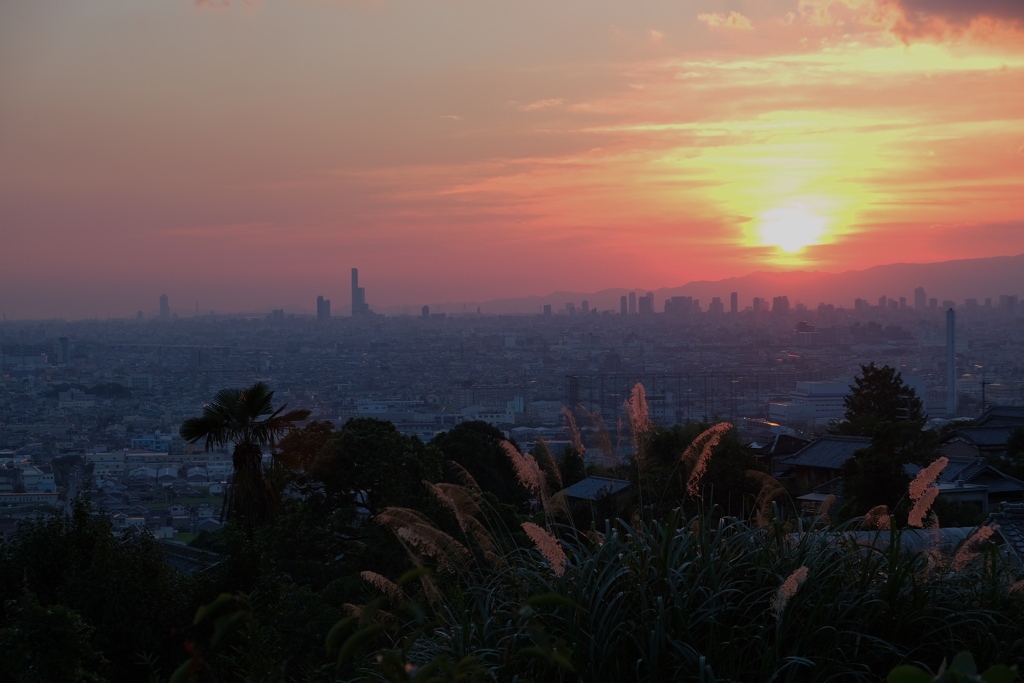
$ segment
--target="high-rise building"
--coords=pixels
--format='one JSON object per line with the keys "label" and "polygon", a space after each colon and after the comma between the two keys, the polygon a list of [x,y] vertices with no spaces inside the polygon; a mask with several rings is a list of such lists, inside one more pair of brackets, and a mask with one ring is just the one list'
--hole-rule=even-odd
{"label": "high-rise building", "polygon": [[170,313],[168,297],[165,293],[160,296],[160,310],[159,317],[165,320],[170,318]]}
{"label": "high-rise building", "polygon": [[765,300],[760,297],[754,297],[752,303],[752,307],[754,314],[759,313],[765,309]]}
{"label": "high-rise building", "polygon": [[635,292],[630,292],[628,296],[629,296],[628,305],[628,311],[629,315],[635,315],[637,312],[637,298]]}
{"label": "high-rise building", "polygon": [[590,309],[589,308],[589,301],[584,299],[581,303],[581,314],[585,315],[589,314]]}
{"label": "high-rise building", "polygon": [[620,298],[620,313],[623,315],[627,315],[628,310],[628,306],[627,299],[626,295],[622,295]]}
{"label": "high-rise building", "polygon": [[68,337],[59,337],[57,345],[57,365],[68,365],[70,362],[70,343]]}
{"label": "high-rise building", "polygon": [[957,409],[956,367],[956,351],[955,347],[956,337],[956,313],[951,306],[947,311],[946,316],[947,379],[946,410],[948,416],[955,416]]}
{"label": "high-rise building", "polygon": [[738,292],[732,292],[730,295],[730,313],[734,314],[738,314]]}
{"label": "high-rise building", "polygon": [[884,295],[878,298],[878,309],[885,311],[888,307],[888,298]]}
{"label": "high-rise building", "polygon": [[552,305],[550,304],[544,304],[543,307],[543,315],[549,318],[552,314]]}
{"label": "high-rise building", "polygon": [[676,316],[689,316],[693,311],[693,301],[692,297],[674,296],[664,302],[664,313]]}
{"label": "high-rise building", "polygon": [[713,297],[710,305],[709,306],[708,312],[712,314],[720,314],[724,313],[724,305],[720,297]]}
{"label": "high-rise building", "polygon": [[653,292],[647,292],[649,293],[639,298],[639,314],[646,315],[654,314],[654,296]]}
{"label": "high-rise building", "polygon": [[789,313],[790,307],[788,296],[782,295],[773,298],[772,313],[784,315]]}
{"label": "high-rise building", "polygon": [[352,303],[351,305],[353,317],[369,315],[371,311],[365,299],[365,288],[359,287],[358,280],[358,268],[351,268],[351,295]]}
{"label": "high-rise building", "polygon": [[424,319],[429,319],[430,317],[430,310],[428,305],[424,305],[421,310],[421,317]]}
{"label": "high-rise building", "polygon": [[317,320],[323,321],[329,319],[331,316],[330,305],[330,300],[326,299],[322,296],[317,296]]}
{"label": "high-rise building", "polygon": [[914,308],[918,310],[922,310],[926,308],[927,301],[926,297],[926,293],[923,287],[917,287],[914,291]]}

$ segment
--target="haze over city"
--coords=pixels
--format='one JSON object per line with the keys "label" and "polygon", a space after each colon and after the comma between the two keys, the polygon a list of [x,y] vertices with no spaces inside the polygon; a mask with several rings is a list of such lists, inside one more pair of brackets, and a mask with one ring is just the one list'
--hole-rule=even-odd
{"label": "haze over city", "polygon": [[[841,272],[892,263],[923,263],[1024,253],[1024,5],[1006,0],[804,0],[796,2],[505,3],[121,0],[68,3],[40,0],[0,7],[0,119],[0,246],[5,257],[0,279],[0,310],[10,319],[151,316],[162,292],[181,310],[240,311],[297,306],[312,311],[316,295],[346,301],[350,267],[360,267],[374,309],[420,305],[626,288],[652,290],[770,271]],[[1004,289],[956,296],[998,296]]]}

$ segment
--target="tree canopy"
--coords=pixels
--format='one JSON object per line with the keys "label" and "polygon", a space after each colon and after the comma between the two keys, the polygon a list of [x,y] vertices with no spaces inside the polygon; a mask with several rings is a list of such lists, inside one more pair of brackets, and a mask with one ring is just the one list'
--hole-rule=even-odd
{"label": "tree canopy", "polygon": [[917,396],[915,390],[904,382],[900,373],[888,365],[878,366],[873,363],[861,366],[861,374],[855,378],[850,395],[844,399],[845,420],[834,427],[837,433],[854,436],[871,436],[879,423],[903,421],[921,428],[927,420],[921,399]]}
{"label": "tree canopy", "polygon": [[273,409],[273,393],[264,382],[257,382],[245,389],[224,389],[218,392],[211,403],[204,406],[201,416],[185,420],[180,429],[180,434],[190,445],[203,441],[206,450],[234,441],[233,462],[233,478],[227,490],[222,515],[224,519],[236,519],[250,529],[268,523],[273,517],[277,504],[276,492],[265,477],[262,461],[262,447],[274,445],[294,423],[306,419],[311,412],[307,410],[284,411],[287,406]]}
{"label": "tree canopy", "polygon": [[903,498],[910,479],[904,468],[909,464],[926,465],[936,458],[938,442],[933,432],[922,430],[927,419],[922,402],[914,390],[903,381],[900,373],[890,366],[877,367],[874,362],[861,366],[861,371],[844,402],[846,408],[845,421],[834,425],[831,431],[842,435],[872,437],[872,443],[842,465],[846,511],[851,515],[861,514],[878,505],[885,505],[894,510]]}

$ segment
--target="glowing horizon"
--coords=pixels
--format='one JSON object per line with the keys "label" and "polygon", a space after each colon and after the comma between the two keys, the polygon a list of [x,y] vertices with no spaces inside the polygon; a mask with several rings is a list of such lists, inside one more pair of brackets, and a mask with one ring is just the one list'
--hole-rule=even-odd
{"label": "glowing horizon", "polygon": [[8,94],[0,104],[0,227],[6,260],[0,275],[0,309],[10,317],[125,315],[152,308],[159,293],[221,310],[304,304],[319,295],[345,302],[349,267],[372,273],[375,303],[382,306],[624,287],[660,288],[775,269],[847,271],[899,260],[919,262],[1024,253],[1024,11],[1003,2],[952,6],[947,0],[784,0],[647,4],[629,11],[614,2],[484,5],[403,0],[357,3],[302,0],[286,3],[96,0],[87,5],[41,0],[0,7],[0,83]]}

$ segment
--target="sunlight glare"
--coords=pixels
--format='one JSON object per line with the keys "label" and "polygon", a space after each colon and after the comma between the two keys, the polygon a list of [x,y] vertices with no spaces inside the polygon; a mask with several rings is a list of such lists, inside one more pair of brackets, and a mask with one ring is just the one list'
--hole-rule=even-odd
{"label": "sunlight glare", "polygon": [[809,245],[816,244],[825,233],[826,220],[801,207],[788,207],[769,210],[761,214],[761,244],[777,246],[784,251],[791,253],[797,252]]}

